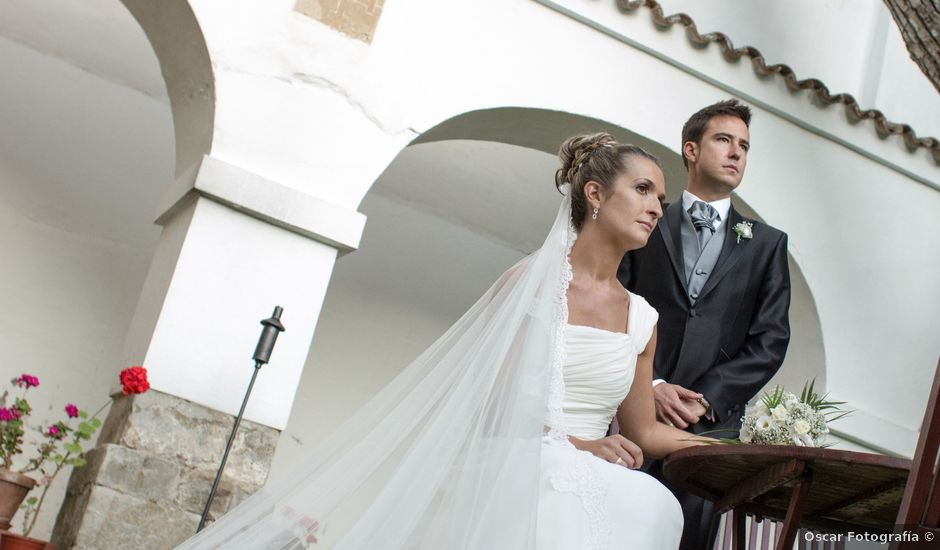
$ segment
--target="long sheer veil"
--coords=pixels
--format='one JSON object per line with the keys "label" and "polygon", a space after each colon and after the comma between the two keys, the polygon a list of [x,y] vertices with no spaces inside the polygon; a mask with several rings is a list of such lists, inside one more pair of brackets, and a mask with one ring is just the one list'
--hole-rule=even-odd
{"label": "long sheer veil", "polygon": [[513,266],[442,336],[305,460],[300,470],[271,483],[178,548],[296,549],[305,548],[364,549],[534,549],[541,445],[543,438],[567,445],[561,413],[563,345],[567,315],[566,292],[572,274],[567,258],[576,236],[570,222],[570,193],[566,188],[554,223],[542,247]]}

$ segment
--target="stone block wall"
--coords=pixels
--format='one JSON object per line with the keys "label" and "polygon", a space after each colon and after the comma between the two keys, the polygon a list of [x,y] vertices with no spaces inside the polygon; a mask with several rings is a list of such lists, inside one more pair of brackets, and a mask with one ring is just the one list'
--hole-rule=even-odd
{"label": "stone block wall", "polygon": [[347,35],[371,44],[384,4],[384,0],[297,0],[295,10],[303,14],[318,20],[327,25]]}
{"label": "stone block wall", "polygon": [[[233,417],[152,389],[144,394],[117,398],[105,422],[96,447],[85,455],[89,464],[72,472],[64,502],[54,528],[52,540],[60,549],[101,550],[113,548],[160,549],[170,548],[194,534],[234,421]],[[244,421],[240,427],[209,517],[217,517],[260,488],[266,480],[279,435],[278,430]]]}

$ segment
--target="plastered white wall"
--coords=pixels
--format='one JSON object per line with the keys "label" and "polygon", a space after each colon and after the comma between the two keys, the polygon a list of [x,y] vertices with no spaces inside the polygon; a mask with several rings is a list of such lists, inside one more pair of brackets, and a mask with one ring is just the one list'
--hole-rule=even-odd
{"label": "plastered white wall", "polygon": [[[8,380],[25,372],[39,377],[41,386],[30,391],[29,400],[34,410],[29,426],[44,426],[64,418],[63,408],[68,401],[92,412],[106,401],[119,367],[120,351],[160,230],[152,224],[152,205],[173,173],[173,130],[169,105],[142,93],[95,76],[71,64],[0,37],[0,63],[7,85],[0,86],[0,231],[0,277],[4,290],[0,297],[0,347],[5,350],[0,369],[0,388],[9,389]],[[71,469],[63,470],[51,489],[33,534],[41,538],[49,536]]]}
{"label": "plastered white wall", "polygon": [[721,32],[728,36],[736,47],[753,46],[762,52],[768,65],[782,63],[791,67],[799,79],[817,78],[824,83],[832,94],[851,93],[863,109],[880,109],[891,121],[911,124],[919,135],[940,136],[940,110],[936,106],[939,94],[912,61],[890,12],[881,0],[800,0],[784,2],[761,0],[742,2],[734,0],[659,0],[665,15],[683,12],[692,17],[700,33]]}
{"label": "plastered white wall", "polygon": [[[758,99],[752,131],[753,152],[741,196],[768,222],[789,232],[793,258],[804,268],[807,282],[819,306],[830,390],[913,436],[922,415],[925,387],[938,351],[930,339],[931,312],[921,304],[938,299],[930,280],[937,279],[937,267],[922,260],[926,250],[936,255],[939,246],[928,226],[938,206],[936,192],[922,182],[938,175],[936,167],[926,156],[907,153],[898,139],[882,141],[869,126],[847,124],[839,106],[821,110],[805,97],[788,93],[781,82],[759,81],[745,62],[730,66],[716,51],[694,51],[683,37],[657,32],[645,15],[632,18],[595,2],[568,2],[633,37],[639,33],[645,47],[661,45],[666,53],[681,52],[692,72],[662,62],[655,56],[538,3],[460,5],[414,2],[387,6],[372,46],[367,51],[314,22],[295,22],[305,35],[305,44],[336,55],[305,58],[303,72],[334,84],[336,92],[379,120],[375,127],[423,129],[465,110],[494,105],[521,105],[568,111],[607,120],[677,148],[677,132],[688,115],[701,106],[731,95],[721,82],[730,81]],[[879,391],[863,381],[884,378]],[[343,201],[356,197],[353,188],[343,190]],[[891,214],[879,218],[881,212],[902,212],[902,223]],[[901,374],[886,378],[886,365]],[[921,289],[916,295],[899,290],[912,287]],[[936,111],[934,104],[921,104],[928,113]],[[441,23],[460,20],[459,27]],[[528,34],[519,31],[523,28],[538,29]],[[706,71],[704,80],[694,71]]]}

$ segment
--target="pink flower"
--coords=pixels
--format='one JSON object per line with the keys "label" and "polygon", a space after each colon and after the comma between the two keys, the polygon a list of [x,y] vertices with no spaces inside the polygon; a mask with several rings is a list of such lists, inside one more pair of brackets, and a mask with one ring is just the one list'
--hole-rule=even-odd
{"label": "pink flower", "polygon": [[49,427],[48,431],[48,435],[55,438],[59,437],[60,433],[60,429],[56,426],[54,425]]}
{"label": "pink flower", "polygon": [[13,380],[13,381],[17,386],[22,387],[30,388],[31,387],[39,387],[39,382],[38,377],[26,374],[22,374],[21,376]]}
{"label": "pink flower", "polygon": [[15,420],[16,416],[14,414],[14,410],[6,408],[0,408],[0,421],[10,421]]}
{"label": "pink flower", "polygon": [[69,418],[74,418],[79,415],[79,411],[78,407],[73,404],[69,403],[65,406],[65,411]]}

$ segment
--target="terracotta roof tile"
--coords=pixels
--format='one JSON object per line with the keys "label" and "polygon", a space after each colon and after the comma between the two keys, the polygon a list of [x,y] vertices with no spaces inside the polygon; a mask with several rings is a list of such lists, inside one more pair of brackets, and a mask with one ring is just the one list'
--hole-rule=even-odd
{"label": "terracotta roof tile", "polygon": [[790,91],[810,90],[815,100],[826,106],[835,103],[841,103],[852,121],[871,120],[879,137],[885,138],[891,135],[901,135],[911,153],[922,147],[930,151],[935,162],[940,164],[940,141],[932,137],[919,137],[910,125],[888,121],[883,113],[876,109],[862,109],[855,98],[849,93],[832,94],[822,81],[814,78],[798,79],[794,70],[786,64],[767,65],[760,51],[752,46],[735,47],[728,36],[720,32],[700,34],[692,17],[682,13],[665,16],[662,8],[656,0],[617,0],[619,8],[625,12],[631,12],[643,7],[651,9],[653,22],[657,27],[665,29],[678,24],[685,27],[688,39],[696,46],[706,46],[711,43],[718,43],[726,60],[735,61],[744,56],[749,57],[758,74],[764,76],[776,74],[782,76]]}

